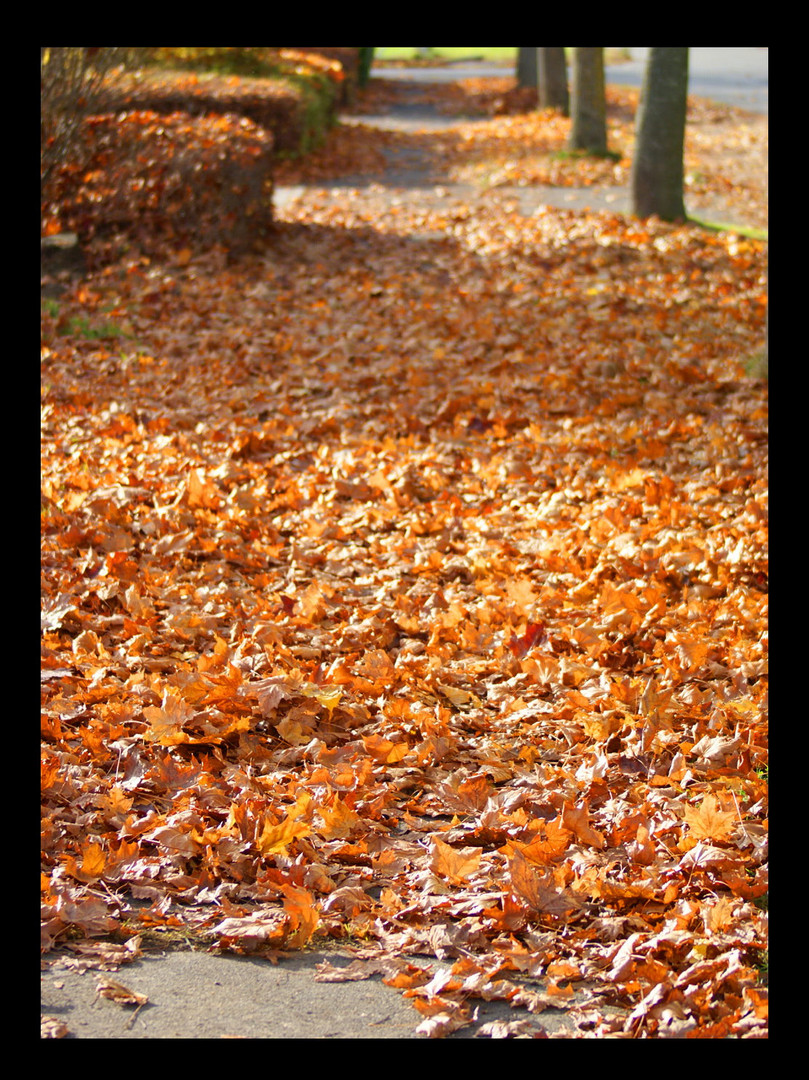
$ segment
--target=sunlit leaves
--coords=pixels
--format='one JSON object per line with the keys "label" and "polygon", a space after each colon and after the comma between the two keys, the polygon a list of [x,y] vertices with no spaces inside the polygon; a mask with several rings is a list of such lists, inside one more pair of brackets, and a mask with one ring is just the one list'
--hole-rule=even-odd
{"label": "sunlit leaves", "polygon": [[457,882],[474,873],[479,868],[482,852],[480,848],[456,849],[445,843],[438,837],[434,837],[432,842],[433,848],[431,865],[434,872],[451,880]]}
{"label": "sunlit leaves", "polygon": [[[762,335],[765,247],[694,229],[599,215],[546,212],[525,219],[494,195],[478,205],[318,189],[287,211],[274,247],[252,263],[226,265],[221,253],[128,263],[89,277],[57,317],[43,312],[42,894],[44,947],[79,933],[97,937],[136,917],[143,926],[181,925],[245,953],[349,939],[404,956],[416,950],[458,963],[448,978],[390,969],[423,1014],[423,1034],[440,1036],[470,1021],[469,995],[505,992],[501,967],[548,981],[557,1002],[597,982],[632,1016],[623,1034],[755,1030],[766,1010],[753,967],[766,944],[767,838],[767,392],[738,363]],[[137,351],[56,330],[111,305],[133,324]]]}
{"label": "sunlit leaves", "polygon": [[727,840],[733,831],[739,816],[732,811],[723,811],[718,808],[716,796],[708,794],[702,801],[698,807],[685,807],[684,812],[684,818],[688,826],[689,834],[696,839],[721,840]]}
{"label": "sunlit leaves", "polygon": [[255,846],[259,853],[266,856],[285,852],[288,847],[296,837],[305,836],[309,833],[310,827],[307,823],[295,821],[294,816],[290,814],[278,825],[265,821],[260,831],[255,838]]}
{"label": "sunlit leaves", "polygon": [[511,885],[516,895],[526,903],[535,913],[556,916],[562,916],[577,909],[579,905],[575,898],[566,894],[556,886],[553,877],[548,873],[543,874],[532,867],[530,863],[518,849],[509,860],[509,872]]}
{"label": "sunlit leaves", "polygon": [[174,745],[188,741],[188,736],[182,729],[184,724],[193,718],[194,712],[185,702],[180,694],[175,690],[167,688],[164,693],[160,706],[156,707],[148,707],[143,710],[143,715],[150,725],[147,737],[165,745]]}

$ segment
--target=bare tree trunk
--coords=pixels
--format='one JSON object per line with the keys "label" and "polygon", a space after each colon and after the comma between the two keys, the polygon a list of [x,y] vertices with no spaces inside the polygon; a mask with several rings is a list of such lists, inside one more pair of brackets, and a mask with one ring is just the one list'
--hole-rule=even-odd
{"label": "bare tree trunk", "polygon": [[516,78],[519,87],[538,88],[538,62],[537,58],[538,48],[518,48],[517,54]]}
{"label": "bare tree trunk", "polygon": [[586,151],[591,154],[605,156],[607,152],[606,104],[605,93],[603,48],[574,48],[572,68],[572,126],[568,144],[570,149]]}
{"label": "bare tree trunk", "polygon": [[641,94],[636,125],[636,139],[631,176],[632,212],[641,219],[654,215],[669,221],[684,220],[686,216],[683,193],[683,163],[688,81],[688,48],[650,48]]}
{"label": "bare tree trunk", "polygon": [[539,48],[538,53],[538,72],[539,104],[541,108],[548,108],[557,109],[565,115],[569,116],[569,96],[567,80],[567,69],[564,48]]}

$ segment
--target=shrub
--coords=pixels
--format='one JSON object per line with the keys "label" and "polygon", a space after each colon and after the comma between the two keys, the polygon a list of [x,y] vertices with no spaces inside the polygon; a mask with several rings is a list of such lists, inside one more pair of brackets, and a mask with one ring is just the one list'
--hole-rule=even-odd
{"label": "shrub", "polygon": [[56,173],[52,200],[42,211],[56,223],[45,222],[45,231],[72,230],[85,242],[98,241],[93,248],[96,258],[104,243],[114,251],[124,239],[146,252],[155,251],[168,242],[177,247],[221,244],[233,253],[248,250],[270,227],[272,220],[272,135],[246,118],[233,115],[190,116],[185,113],[161,115],[151,110],[98,115],[85,119],[82,131],[83,165],[66,164]]}
{"label": "shrub", "polygon": [[46,188],[54,170],[69,161],[75,161],[83,146],[80,134],[84,119],[99,108],[105,82],[111,72],[139,61],[138,49],[118,47],[41,47],[41,186]]}
{"label": "shrub", "polygon": [[273,134],[277,152],[302,153],[318,143],[334,115],[334,98],[326,94],[319,96],[299,78],[294,79],[291,67],[283,79],[258,79],[175,71],[147,70],[119,75],[105,83],[105,111],[135,110],[162,113],[184,112],[194,115],[234,113],[247,118]]}

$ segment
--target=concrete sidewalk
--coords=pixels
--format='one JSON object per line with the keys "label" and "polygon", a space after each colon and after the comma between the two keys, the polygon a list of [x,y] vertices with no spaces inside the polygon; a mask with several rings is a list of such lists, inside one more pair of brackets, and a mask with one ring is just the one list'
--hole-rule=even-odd
{"label": "concrete sidewalk", "polygon": [[[310,950],[282,955],[276,964],[267,959],[196,951],[173,951],[145,954],[115,970],[81,969],[76,955],[67,950],[44,956],[41,977],[41,1009],[44,1037],[146,1039],[274,1038],[285,1039],[394,1039],[423,1037],[417,1030],[424,1017],[401,992],[383,983],[381,974],[347,981],[321,981],[334,976],[332,968],[351,965],[352,957],[332,950]],[[574,1036],[574,1016],[565,1009],[547,1009],[536,1015],[502,1001],[474,999],[468,1005],[476,1020],[446,1037],[455,1038],[485,1037],[494,1033],[483,1025],[501,1022],[495,1032],[539,1038],[558,1032],[557,1037]],[[128,1004],[99,994],[99,986],[111,981],[149,1000]],[[451,967],[431,959],[428,966],[432,973]],[[427,958],[408,957],[409,962],[428,965]],[[502,1026],[520,1022],[517,1029]],[[533,989],[543,989],[540,983],[532,983]]]}

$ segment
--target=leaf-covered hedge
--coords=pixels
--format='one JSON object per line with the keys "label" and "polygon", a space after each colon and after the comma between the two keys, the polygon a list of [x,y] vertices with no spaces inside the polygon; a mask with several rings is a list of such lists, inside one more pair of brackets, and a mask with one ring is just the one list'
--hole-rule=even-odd
{"label": "leaf-covered hedge", "polygon": [[[358,49],[190,48],[140,48],[137,52],[138,69],[100,67],[90,115],[73,110],[75,135],[60,151],[58,170],[43,177],[42,235],[59,230],[76,231],[83,246],[91,240],[98,258],[102,236],[109,250],[117,247],[112,237],[135,239],[142,250],[157,249],[168,239],[196,247],[219,242],[231,250],[241,250],[262,236],[272,219],[272,165],[274,153],[296,158],[321,145],[339,107],[352,98],[357,83]],[[82,68],[79,90],[87,80]]]}
{"label": "leaf-covered hedge", "polygon": [[133,109],[167,113],[184,112],[194,115],[233,113],[246,117],[273,134],[277,152],[296,154],[304,153],[321,143],[329,127],[334,123],[341,86],[340,80],[316,69],[310,61],[291,53],[273,79],[149,69],[126,73],[108,83],[106,98],[108,111]]}
{"label": "leaf-covered hedge", "polygon": [[44,211],[43,231],[66,230],[77,232],[83,244],[94,240],[97,254],[105,241],[115,248],[123,237],[148,253],[170,241],[174,247],[221,245],[234,252],[246,250],[267,231],[272,221],[272,134],[249,119],[231,114],[192,116],[185,112],[162,115],[149,109],[92,116],[83,123],[90,165],[63,167],[54,179]]}
{"label": "leaf-covered hedge", "polygon": [[326,69],[337,82],[339,88],[339,105],[350,105],[354,101],[360,82],[360,55],[362,51],[358,48],[342,47],[296,47],[294,51],[304,55],[310,64],[319,65],[325,59],[329,65]]}

